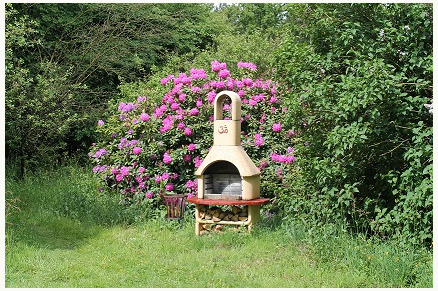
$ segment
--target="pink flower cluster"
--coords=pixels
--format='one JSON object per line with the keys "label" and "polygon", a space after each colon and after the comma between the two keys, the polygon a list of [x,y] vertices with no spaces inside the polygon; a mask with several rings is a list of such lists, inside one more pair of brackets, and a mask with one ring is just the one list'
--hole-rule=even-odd
{"label": "pink flower cluster", "polygon": [[195,157],[194,159],[195,167],[198,168],[200,168],[198,167],[202,164],[203,160],[203,159],[198,158],[200,157]]}
{"label": "pink flower cluster", "polygon": [[144,122],[149,121],[150,118],[148,114],[143,112],[143,113],[140,114],[140,120]]}
{"label": "pink flower cluster", "polygon": [[172,162],[172,158],[171,157],[168,153],[167,151],[165,154],[164,152],[163,158],[163,162],[166,164],[170,164]]}
{"label": "pink flower cluster", "polygon": [[187,148],[188,150],[188,151],[192,152],[196,150],[196,145],[192,143],[190,144],[189,144]]}
{"label": "pink flower cluster", "polygon": [[187,136],[191,136],[192,134],[192,129],[188,127],[185,127],[184,130],[184,134]]}
{"label": "pink flower cluster", "polygon": [[122,101],[119,105],[118,110],[123,112],[126,113],[127,113],[135,109],[135,107],[133,103],[131,102],[127,104],[126,104],[123,102]]}
{"label": "pink flower cluster", "polygon": [[[138,140],[133,139],[133,140],[130,141],[126,138],[124,137],[120,139],[120,143],[117,145],[118,149],[122,150],[121,149],[134,147],[139,144]],[[138,152],[138,149],[134,151]],[[131,131],[128,131],[128,135],[129,133]],[[141,149],[140,150],[141,152]]]}
{"label": "pink flower cluster", "polygon": [[272,130],[275,132],[280,132],[282,128],[281,125],[281,123],[274,123],[272,126]]}
{"label": "pink flower cluster", "polygon": [[96,165],[98,166],[93,167],[92,171],[94,172],[92,173],[96,173],[98,172],[102,173],[103,172],[107,169],[108,169],[108,166],[103,165],[105,166]]}
{"label": "pink flower cluster", "polygon": [[217,72],[221,70],[225,70],[227,68],[227,64],[225,63],[220,63],[219,61],[215,60],[211,62],[211,69],[215,72]]}
{"label": "pink flower cluster", "polygon": [[133,154],[138,155],[142,152],[142,148],[138,147],[134,147],[133,150]]}
{"label": "pink flower cluster", "polygon": [[192,68],[190,71],[190,78],[193,80],[202,80],[207,78],[208,77],[204,69],[200,69]]}
{"label": "pink flower cluster", "polygon": [[186,183],[186,185],[187,189],[195,191],[197,188],[197,180],[188,180]]}
{"label": "pink flower cluster", "polygon": [[163,134],[172,129],[174,122],[173,116],[169,115],[161,121],[163,125],[164,126],[160,127],[160,132]]}
{"label": "pink flower cluster", "polygon": [[230,76],[230,71],[226,69],[222,69],[224,70],[220,70],[218,73],[218,76],[221,78],[226,78]]}
{"label": "pink flower cluster", "polygon": [[99,158],[102,156],[103,156],[107,154],[107,150],[100,148],[102,149],[100,149],[95,153],[94,157]]}
{"label": "pink flower cluster", "polygon": [[248,62],[240,62],[242,61],[238,62],[237,66],[241,68],[248,68],[253,71],[256,71],[257,70],[257,66],[255,64]]}
{"label": "pink flower cluster", "polygon": [[292,163],[295,159],[295,156],[291,155],[280,155],[274,152],[274,153],[271,154],[270,157],[272,161],[282,163],[288,164]]}
{"label": "pink flower cluster", "polygon": [[254,136],[254,144],[259,147],[263,145],[264,143],[264,139],[263,139],[261,134],[260,133],[256,133]]}
{"label": "pink flower cluster", "polygon": [[162,181],[166,182],[167,183],[169,179],[173,180],[177,180],[179,176],[177,173],[174,173],[170,174],[166,172],[165,172],[161,174],[163,175],[159,175],[155,176],[154,181],[158,184]]}
{"label": "pink flower cluster", "polygon": [[130,167],[124,166],[123,165],[120,169],[116,168],[111,169],[111,173],[114,175],[117,182],[121,182],[124,178],[129,176],[130,174]]}

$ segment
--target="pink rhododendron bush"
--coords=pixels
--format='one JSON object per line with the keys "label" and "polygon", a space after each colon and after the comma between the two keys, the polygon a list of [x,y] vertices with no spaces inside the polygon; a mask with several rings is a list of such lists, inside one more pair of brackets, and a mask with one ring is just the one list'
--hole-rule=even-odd
{"label": "pink rhododendron bush", "polygon": [[[240,62],[232,68],[224,62],[212,61],[209,70],[192,68],[189,72],[166,76],[160,81],[167,91],[160,99],[143,96],[132,102],[120,102],[117,112],[107,120],[99,120],[97,128],[101,140],[94,144],[89,155],[95,164],[93,170],[102,182],[101,191],[108,190],[119,193],[126,204],[148,204],[154,207],[158,205],[162,194],[172,192],[193,195],[197,195],[197,186],[194,174],[213,144],[213,104],[216,94],[224,90],[230,90],[238,93],[242,100],[242,145],[248,154],[261,171],[262,177],[262,196],[271,198],[283,191],[294,170],[294,150],[290,142],[295,133],[286,128],[282,120],[287,110],[282,103],[281,90],[275,81],[259,78],[256,64]],[[224,105],[224,117],[231,116],[231,107],[228,100]]]}

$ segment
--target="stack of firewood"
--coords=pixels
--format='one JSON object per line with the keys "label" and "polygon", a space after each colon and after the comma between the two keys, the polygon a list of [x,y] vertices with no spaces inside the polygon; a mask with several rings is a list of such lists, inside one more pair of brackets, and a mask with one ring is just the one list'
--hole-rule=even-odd
{"label": "stack of firewood", "polygon": [[215,232],[220,232],[225,231],[225,227],[226,228],[230,229],[236,232],[243,227],[244,228],[246,228],[246,226],[234,225],[214,224],[201,224],[200,236],[201,235],[207,234]]}
{"label": "stack of firewood", "polygon": [[204,220],[211,221],[214,223],[217,223],[223,221],[232,221],[236,222],[239,221],[243,222],[248,220],[248,206],[239,207],[237,206],[232,206],[230,210],[223,210],[216,206],[210,207],[207,205],[201,205],[199,208],[199,217]]}

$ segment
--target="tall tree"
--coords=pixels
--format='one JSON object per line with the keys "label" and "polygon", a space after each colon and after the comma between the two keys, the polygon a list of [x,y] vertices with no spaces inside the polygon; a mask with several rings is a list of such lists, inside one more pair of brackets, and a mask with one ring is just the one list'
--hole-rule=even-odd
{"label": "tall tree", "polygon": [[225,11],[232,24],[235,26],[237,31],[242,34],[246,34],[249,36],[255,32],[261,32],[270,38],[281,35],[280,29],[286,21],[288,12],[285,8],[285,4],[277,3],[244,3],[240,4],[234,4],[220,8]]}
{"label": "tall tree", "polygon": [[200,51],[212,42],[212,37],[220,28],[211,23],[209,16],[213,5],[199,4],[102,4],[24,3],[7,5],[6,29],[7,55],[6,61],[7,73],[6,153],[9,159],[21,159],[21,164],[46,161],[50,163],[64,155],[88,148],[92,139],[96,122],[105,108],[108,100],[118,93],[117,87],[121,81],[132,81],[147,75],[152,67],[163,65],[169,55]]}

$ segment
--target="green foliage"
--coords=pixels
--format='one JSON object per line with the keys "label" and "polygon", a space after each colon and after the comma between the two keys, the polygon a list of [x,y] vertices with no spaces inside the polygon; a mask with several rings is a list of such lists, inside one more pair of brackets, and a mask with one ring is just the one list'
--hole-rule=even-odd
{"label": "green foliage", "polygon": [[250,61],[256,64],[261,77],[267,78],[270,74],[270,67],[273,61],[273,57],[274,47],[280,42],[277,40],[270,40],[264,34],[257,31],[253,32],[250,37],[243,35],[234,32],[234,27],[227,22],[223,11],[211,15],[214,22],[224,26],[223,31],[219,34],[213,36],[213,45],[202,51],[197,54],[190,53],[181,55],[173,54],[169,53],[167,62],[162,66],[153,66],[151,69],[151,74],[146,78],[132,82],[123,82],[118,87],[120,94],[113,96],[113,100],[110,101],[113,107],[121,101],[128,102],[140,96],[147,96],[156,102],[160,102],[162,97],[166,92],[166,88],[160,85],[160,80],[166,75],[174,74],[176,72],[188,72],[192,67],[205,68],[210,66],[211,60],[220,60],[228,64],[236,64],[240,61],[246,62]]}
{"label": "green foliage", "polygon": [[432,237],[432,117],[423,105],[431,101],[432,87],[432,6],[423,4],[402,5],[392,4],[312,5],[308,4],[295,11],[290,5],[290,13],[296,12],[296,23],[289,28],[298,35],[285,40],[277,53],[277,69],[290,88],[289,106],[295,114],[288,117],[301,139],[302,146],[297,148],[299,153],[302,181],[296,182],[297,188],[294,195],[281,197],[288,217],[298,216],[307,221],[310,226],[340,221],[356,230],[369,231],[382,235],[400,235],[409,243],[430,244]]}
{"label": "green foliage", "polygon": [[238,32],[242,35],[252,36],[254,33],[261,32],[265,35],[271,38],[275,38],[281,36],[281,31],[280,31],[287,18],[287,12],[284,8],[285,4],[277,3],[243,3],[241,4],[234,4],[229,6],[225,6],[221,8],[227,15],[228,18]]}
{"label": "green foliage", "polygon": [[27,174],[22,180],[11,174],[12,170],[8,167],[9,174],[6,178],[7,201],[11,202],[9,220],[11,226],[12,236],[14,240],[14,229],[20,228],[22,224],[33,224],[35,220],[51,216],[53,220],[60,219],[71,220],[80,223],[104,226],[110,226],[118,224],[126,224],[146,218],[148,214],[139,209],[133,209],[129,210],[119,204],[119,200],[97,192],[98,182],[88,168],[81,168],[75,165],[52,168],[40,169],[31,174]]}
{"label": "green foliage", "polygon": [[6,154],[8,163],[18,160],[20,176],[24,176],[25,168],[34,169],[36,165],[49,164],[54,163],[67,152],[72,150],[72,145],[68,144],[73,128],[82,126],[87,123],[87,117],[79,114],[80,103],[75,95],[85,87],[71,82],[72,70],[63,68],[56,63],[43,58],[37,60],[36,50],[41,44],[41,39],[38,35],[40,24],[26,15],[21,15],[12,5],[8,5],[6,13],[6,83],[5,116]]}
{"label": "green foliage", "polygon": [[406,240],[413,243],[420,241],[429,241],[433,232],[432,222],[433,220],[433,214],[432,209],[433,205],[432,162],[432,127],[427,127],[420,121],[417,127],[413,129],[414,135],[412,138],[413,145],[404,153],[404,158],[407,164],[406,169],[402,170],[396,170],[388,172],[385,177],[393,190],[393,195],[397,197],[396,203],[393,209],[377,209],[376,219],[374,222],[374,228],[378,231],[391,233],[395,230],[396,234],[404,236]]}
{"label": "green foliage", "polygon": [[6,148],[8,162],[18,161],[21,166],[21,173],[23,177],[25,169],[46,163],[50,164],[69,156],[84,152],[95,138],[94,133],[94,126],[112,95],[117,94],[117,86],[123,81],[133,81],[150,73],[151,67],[162,65],[171,54],[197,53],[212,43],[212,36],[221,30],[221,25],[214,16],[209,18],[212,4],[93,4],[71,3],[14,3],[6,6]]}
{"label": "green foliage", "polygon": [[400,286],[425,287],[432,287],[432,271],[433,263],[431,259],[431,250],[423,247],[415,248],[407,247],[397,239],[382,240],[376,237],[368,237],[364,234],[352,234],[344,229],[343,225],[334,225],[328,224],[305,232],[308,228],[301,222],[295,222],[289,221],[283,225],[283,228],[290,237],[299,242],[309,246],[309,250],[318,265],[324,268],[330,268],[334,265],[340,267],[350,270],[356,270],[361,274],[371,279],[374,288],[379,285],[389,288]]}
{"label": "green foliage", "polygon": [[142,4],[103,3],[99,4],[54,3],[18,4],[14,5],[19,12],[40,24],[39,33],[42,41],[40,45],[44,54],[55,62],[74,67],[75,83],[85,83],[90,87],[113,87],[120,80],[133,81],[149,72],[152,65],[162,65],[167,58],[167,52],[175,52],[181,54],[192,52],[197,52],[211,43],[212,35],[216,34],[220,28],[215,21],[209,19],[211,5],[186,3]]}
{"label": "green foliage", "polygon": [[[6,122],[6,152],[9,159],[18,159],[21,165],[20,172],[23,177],[25,168],[33,168],[44,163],[56,163],[68,147],[67,141],[73,127],[83,124],[85,118],[79,115],[75,110],[78,105],[74,95],[82,87],[69,84],[67,80],[70,76],[70,72],[65,72],[55,64],[42,61],[39,65],[39,73],[31,78],[28,68],[22,68],[17,71],[12,68],[8,69],[8,76],[6,84],[5,116]],[[8,64],[13,61],[13,57],[7,59]]]}
{"label": "green foliage", "polygon": [[[284,89],[281,94],[287,97],[288,114],[282,114],[282,125],[297,133],[284,143],[270,136],[266,141],[283,149],[294,145],[299,167],[278,172],[273,168],[265,169],[268,179],[263,179],[263,190],[272,195],[285,216],[285,222],[300,220],[309,228],[339,222],[354,230],[377,234],[383,237],[400,236],[408,243],[429,245],[432,238],[432,118],[423,105],[432,103],[432,4],[278,4],[256,3],[222,5],[214,10],[212,4],[155,4],[15,3],[6,5],[5,58],[6,85],[5,114],[6,162],[18,161],[18,171],[25,178],[25,168],[35,169],[44,162],[51,164],[75,153],[83,153],[96,138],[95,129],[98,118],[105,120],[108,131],[100,134],[111,135],[113,129],[122,130],[113,114],[121,101],[129,103],[139,96],[148,96],[148,109],[161,102],[168,89],[160,83],[162,77],[177,72],[189,73],[190,68],[206,68],[214,59],[231,64],[250,61],[258,65],[258,77],[266,80],[273,74]],[[86,210],[72,210],[81,200],[92,201],[85,193],[66,191],[69,195],[59,205],[66,215],[84,217]],[[259,159],[261,152],[248,146],[247,151]],[[174,136],[167,140],[172,146],[178,144]],[[209,147],[210,143],[206,140],[200,145]],[[198,123],[198,131],[205,129]]]}

